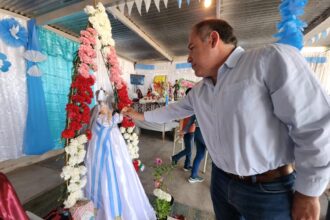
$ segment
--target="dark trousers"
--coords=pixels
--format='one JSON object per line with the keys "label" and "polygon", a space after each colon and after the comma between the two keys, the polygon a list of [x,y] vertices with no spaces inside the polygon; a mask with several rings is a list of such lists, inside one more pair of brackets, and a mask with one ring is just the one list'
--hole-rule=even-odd
{"label": "dark trousers", "polygon": [[212,164],[211,187],[211,196],[216,217],[217,220],[270,220],[268,219],[277,220],[287,220],[291,219],[291,209],[293,197],[293,187],[295,179],[295,173],[290,174],[276,179],[276,181],[268,183],[249,183],[233,179],[227,174],[213,164]]}
{"label": "dark trousers", "polygon": [[199,168],[200,164],[204,157],[205,156],[206,146],[199,127],[196,127],[195,134],[194,132],[194,137],[196,144],[196,155],[193,164],[191,176],[192,178],[196,178],[198,175]]}
{"label": "dark trousers", "polygon": [[181,157],[186,156],[185,163],[184,161],[184,166],[185,168],[189,168],[190,167],[191,159],[191,154],[194,138],[194,133],[186,133],[184,136],[184,150],[181,151],[172,157],[172,159],[176,161],[180,160]]}

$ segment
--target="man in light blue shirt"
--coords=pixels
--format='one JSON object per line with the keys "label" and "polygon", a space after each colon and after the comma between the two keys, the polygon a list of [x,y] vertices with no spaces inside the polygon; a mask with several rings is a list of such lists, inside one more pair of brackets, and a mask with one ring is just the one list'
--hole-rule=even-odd
{"label": "man in light blue shirt", "polygon": [[[223,20],[211,19],[200,22],[193,27],[189,40],[189,60],[196,75],[203,78],[182,101],[160,109],[140,114],[130,108],[124,109],[123,113],[135,119],[161,123],[171,120],[185,118],[195,113],[213,163],[211,186],[211,195],[217,219],[318,219],[320,211],[319,197],[325,189],[329,181],[330,169],[330,100],[318,83],[308,65],[297,49],[290,46],[278,44],[267,45],[262,48],[247,51],[235,46],[237,42],[231,26]],[[293,173],[292,163],[296,165]]]}

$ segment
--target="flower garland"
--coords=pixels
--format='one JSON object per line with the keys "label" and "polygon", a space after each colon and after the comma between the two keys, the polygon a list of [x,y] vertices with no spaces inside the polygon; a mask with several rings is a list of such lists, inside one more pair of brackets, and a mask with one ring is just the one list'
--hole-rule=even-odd
{"label": "flower garland", "polygon": [[67,183],[67,190],[68,196],[64,202],[65,207],[69,208],[75,205],[77,201],[84,198],[84,195],[82,189],[86,184],[87,181],[85,175],[87,171],[86,167],[82,164],[86,153],[84,146],[91,137],[91,131],[87,129],[85,133],[77,137],[76,137],[83,126],[88,124],[90,120],[90,109],[88,104],[90,104],[93,97],[93,92],[91,86],[95,83],[95,78],[91,73],[90,75],[91,70],[97,71],[97,66],[94,61],[96,57],[96,53],[94,49],[96,45],[97,32],[92,28],[88,28],[80,32],[81,35],[79,39],[81,44],[74,62],[74,70],[70,93],[69,102],[66,107],[67,115],[67,124],[65,129],[62,133],[62,138],[67,139],[65,150],[66,154],[66,164],[62,170],[61,176]]}
{"label": "flower garland", "polygon": [[[112,37],[111,29],[111,25],[105,10],[103,4],[99,2],[95,8],[92,6],[86,6],[85,11],[89,16],[89,21],[93,27],[98,33],[102,49],[102,54],[109,72],[110,80],[113,86],[115,97],[116,106],[118,110],[122,110],[124,107],[128,106],[133,103],[128,96],[127,87],[126,83],[121,76],[121,73],[117,55],[114,47],[115,43]],[[134,136],[134,140],[132,143],[131,139],[125,138],[132,159],[135,159],[139,157],[137,144],[138,142],[138,137],[133,131],[135,125],[133,121],[127,117],[124,117],[121,125],[121,129],[124,136],[128,137],[129,135]],[[126,129],[131,132],[125,133]],[[133,142],[136,143],[133,146]]]}
{"label": "flower garland", "polygon": [[[81,129],[84,124],[88,124],[90,119],[90,109],[88,105],[93,97],[93,92],[91,86],[95,83],[95,76],[90,74],[91,70],[97,71],[97,66],[94,61],[96,57],[96,53],[94,49],[96,44],[96,40],[97,34],[95,30],[91,28],[87,28],[87,30],[81,31],[81,35],[80,40],[81,44],[78,51],[78,55],[75,61],[75,71],[73,77],[73,81],[71,85],[71,93],[70,100],[66,107],[67,115],[68,120],[66,129],[62,133],[62,138],[70,139],[76,136],[77,132]],[[86,134],[89,140],[91,137],[91,131],[87,129]]]}
{"label": "flower garland", "polygon": [[83,188],[87,182],[86,175],[87,171],[86,166],[80,165],[84,160],[86,153],[84,145],[88,140],[86,135],[81,135],[76,138],[70,140],[70,144],[65,147],[65,151],[69,158],[67,162],[67,165],[63,167],[62,171],[60,176],[66,181],[68,181],[67,189],[68,193],[68,197],[64,202],[65,208],[69,208],[75,205],[77,201],[84,198]]}

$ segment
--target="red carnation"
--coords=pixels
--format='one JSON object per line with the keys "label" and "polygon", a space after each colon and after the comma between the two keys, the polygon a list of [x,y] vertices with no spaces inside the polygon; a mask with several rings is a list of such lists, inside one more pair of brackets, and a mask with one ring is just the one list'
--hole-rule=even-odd
{"label": "red carnation", "polygon": [[87,129],[86,131],[86,135],[88,140],[91,140],[92,136],[92,134],[90,130],[91,129]]}
{"label": "red carnation", "polygon": [[73,138],[75,134],[75,132],[73,130],[69,129],[65,129],[62,133],[62,135],[61,133],[62,138],[67,138],[65,139]]}

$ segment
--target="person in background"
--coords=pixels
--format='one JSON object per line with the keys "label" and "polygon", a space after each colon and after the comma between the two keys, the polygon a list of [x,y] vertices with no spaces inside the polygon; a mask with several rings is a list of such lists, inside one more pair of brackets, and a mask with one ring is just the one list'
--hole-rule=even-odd
{"label": "person in background", "polygon": [[[187,118],[180,120],[179,127],[179,135],[182,139],[183,136],[184,144],[184,149],[175,155],[174,154],[171,158],[173,166],[174,165],[176,165],[181,158],[185,156],[186,158],[185,157],[184,168],[183,166],[184,171],[189,171],[192,169],[191,162],[192,147],[194,143],[194,141],[195,123],[193,121],[189,127],[187,127],[187,123],[188,123],[191,117],[187,117]],[[185,93],[188,94],[190,90],[190,88],[188,88]]]}
{"label": "person in background", "polygon": [[175,80],[175,84],[173,85],[174,91],[173,93],[174,97],[174,101],[177,101],[178,99],[178,95],[180,88],[180,86],[178,80]]}
{"label": "person in background", "polygon": [[232,28],[226,21],[219,19],[207,19],[195,25],[190,33],[188,47],[189,51],[188,60],[192,65],[196,76],[203,78],[186,97],[171,105],[141,114],[130,108],[123,109],[124,114],[138,120],[161,123],[195,114],[212,160],[211,189],[211,196],[216,219],[253,219],[264,220],[268,219],[295,220],[309,219],[318,220],[320,215],[320,206],[319,197],[325,190],[330,178],[330,98],[319,84],[305,59],[295,47],[282,44],[272,44],[246,51],[237,45],[237,41]]}
{"label": "person in background", "polygon": [[192,115],[186,126],[186,128],[190,126],[194,123],[195,125],[194,139],[196,143],[196,155],[193,164],[190,178],[187,180],[191,183],[203,182],[204,180],[205,179],[199,176],[198,177],[199,166],[205,155],[206,147],[205,142],[203,138],[202,134],[195,115]]}

